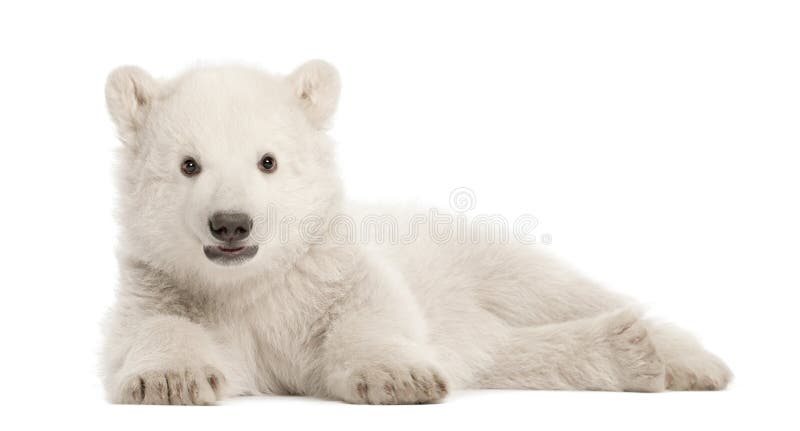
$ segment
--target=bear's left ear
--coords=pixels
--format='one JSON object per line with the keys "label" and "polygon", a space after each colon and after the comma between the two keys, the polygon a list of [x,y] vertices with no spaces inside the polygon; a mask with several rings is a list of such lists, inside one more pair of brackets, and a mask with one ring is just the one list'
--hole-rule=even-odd
{"label": "bear's left ear", "polygon": [[132,144],[133,138],[136,133],[141,127],[154,99],[158,91],[158,85],[155,79],[142,69],[135,66],[122,66],[111,72],[108,77],[105,91],[108,110],[117,128],[120,139],[127,144]]}
{"label": "bear's left ear", "polygon": [[321,60],[312,60],[302,65],[289,75],[288,79],[292,88],[294,96],[309,120],[316,128],[325,129],[336,110],[340,91],[340,79],[337,70],[330,64]]}

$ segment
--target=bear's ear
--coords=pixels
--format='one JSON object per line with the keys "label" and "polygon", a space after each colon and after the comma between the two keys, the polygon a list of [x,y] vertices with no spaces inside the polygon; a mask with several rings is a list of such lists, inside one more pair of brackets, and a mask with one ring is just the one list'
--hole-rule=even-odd
{"label": "bear's ear", "polygon": [[122,66],[112,71],[108,77],[105,91],[107,106],[112,119],[117,127],[120,138],[124,143],[130,143],[133,137],[142,124],[158,91],[158,84],[147,72],[135,66]]}
{"label": "bear's ear", "polygon": [[293,72],[288,77],[294,96],[309,120],[316,128],[325,129],[336,110],[340,91],[340,81],[338,71],[330,64],[321,60],[312,60],[300,66]]}

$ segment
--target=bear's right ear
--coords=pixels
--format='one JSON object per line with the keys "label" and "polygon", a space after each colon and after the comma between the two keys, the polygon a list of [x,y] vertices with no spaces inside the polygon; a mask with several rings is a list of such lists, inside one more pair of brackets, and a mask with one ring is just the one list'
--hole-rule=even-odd
{"label": "bear's right ear", "polygon": [[158,91],[158,83],[146,72],[137,66],[122,66],[112,71],[108,77],[105,91],[108,110],[117,128],[120,139],[127,144],[131,143],[133,137],[142,124]]}
{"label": "bear's right ear", "polygon": [[330,64],[321,60],[311,60],[300,66],[293,72],[288,77],[293,90],[293,94],[311,124],[320,129],[326,128],[337,107],[341,85],[338,71]]}

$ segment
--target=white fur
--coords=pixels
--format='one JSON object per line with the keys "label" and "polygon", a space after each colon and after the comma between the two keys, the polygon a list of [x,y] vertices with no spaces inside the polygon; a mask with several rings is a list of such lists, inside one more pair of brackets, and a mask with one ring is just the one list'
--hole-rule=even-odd
{"label": "white fur", "polygon": [[[116,168],[119,173],[121,238],[119,298],[109,317],[103,360],[108,398],[117,403],[208,404],[228,396],[252,394],[301,394],[361,403],[434,403],[457,387],[651,391],[724,388],[732,376],[724,364],[679,330],[645,321],[626,299],[598,287],[534,249],[520,244],[492,242],[474,232],[466,241],[435,241],[423,222],[414,242],[380,242],[366,233],[350,241],[336,240],[325,222],[314,239],[304,235],[302,223],[277,223],[316,217],[326,222],[343,213],[360,220],[367,213],[389,214],[405,226],[415,212],[402,209],[359,208],[344,202],[331,144],[324,131],[334,113],[339,92],[338,72],[326,63],[313,60],[285,78],[242,67],[201,67],[169,81],[157,81],[137,67],[123,67],[111,73],[106,90],[109,109],[123,143]],[[254,232],[247,242],[260,247],[254,258],[240,265],[222,266],[206,258],[202,246],[216,244],[208,229],[208,218],[217,211],[245,212],[255,218]],[[260,156],[268,152],[277,156],[278,171],[268,175],[256,168]],[[202,167],[201,174],[188,178],[179,171],[183,158],[193,156]]]}

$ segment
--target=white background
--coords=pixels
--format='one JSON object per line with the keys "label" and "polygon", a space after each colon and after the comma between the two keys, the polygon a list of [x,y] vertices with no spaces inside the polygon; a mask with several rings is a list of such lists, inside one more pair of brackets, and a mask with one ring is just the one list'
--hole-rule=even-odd
{"label": "white background", "polygon": [[[0,169],[2,193],[2,303],[2,416],[5,429],[79,424],[90,429],[185,428],[189,429],[404,428],[564,428],[668,429],[734,425],[796,425],[798,370],[798,291],[800,95],[800,17],[795,1],[635,1],[437,3],[402,1],[394,5],[318,2],[184,4],[142,1],[128,3],[32,2],[0,5]],[[285,73],[309,58],[326,58],[339,68],[345,85],[333,137],[337,140],[345,182],[352,198],[379,202],[414,201],[446,207],[450,190],[467,186],[477,193],[476,214],[535,215],[540,221],[537,233],[552,236],[552,250],[606,285],[640,298],[655,313],[691,329],[728,362],[738,377],[727,392],[644,394],[475,391],[456,393],[441,406],[370,407],[299,398],[270,397],[233,400],[211,408],[113,406],[105,403],[96,371],[100,318],[112,300],[116,274],[111,153],[117,144],[104,104],[104,80],[114,66],[137,63],[157,76],[168,77],[199,61],[248,63]]]}

